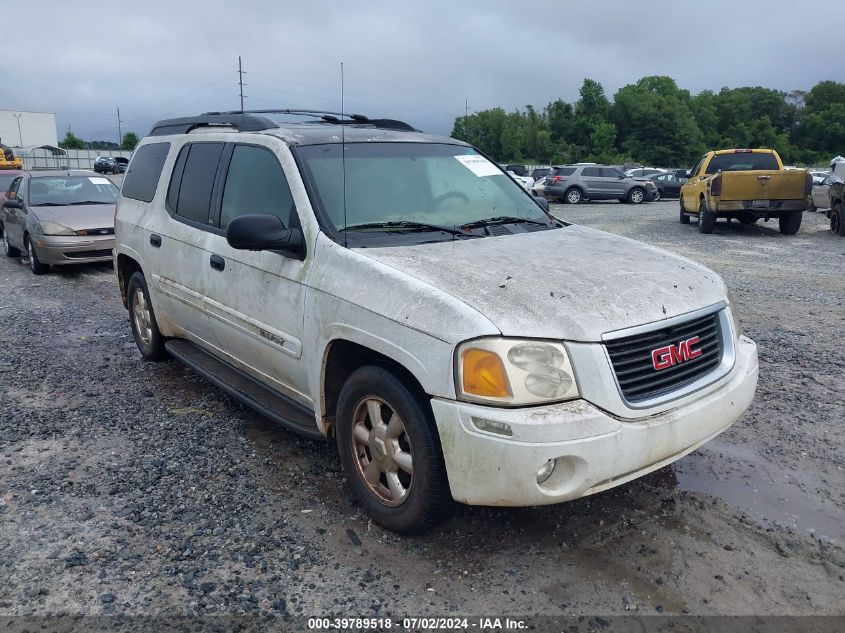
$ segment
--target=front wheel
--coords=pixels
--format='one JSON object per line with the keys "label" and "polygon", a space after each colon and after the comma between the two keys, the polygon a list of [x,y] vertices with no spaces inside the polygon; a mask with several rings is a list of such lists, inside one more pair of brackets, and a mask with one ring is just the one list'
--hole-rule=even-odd
{"label": "front wheel", "polygon": [[27,238],[26,245],[30,268],[32,273],[36,275],[42,275],[48,273],[50,269],[50,265],[42,264],[39,260],[31,239]]}
{"label": "front wheel", "polygon": [[643,202],[645,198],[645,191],[638,187],[634,187],[629,193],[627,197],[627,201],[632,204],[639,204]]}
{"label": "front wheel", "polygon": [[447,516],[453,505],[437,433],[424,400],[416,395],[396,376],[382,367],[366,366],[354,371],[342,388],[338,401],[336,439],[344,471],[362,506],[375,521],[386,528],[401,534],[419,534],[431,528]]}
{"label": "front wheel", "polygon": [[654,201],[656,202],[661,200],[663,196],[662,192],[658,189],[655,193]]}
{"label": "front wheel", "polygon": [[698,228],[700,233],[707,234],[711,234],[715,228],[716,220],[717,219],[715,214],[707,208],[706,203],[703,199],[700,202],[698,217]]}
{"label": "front wheel", "polygon": [[788,215],[779,217],[779,229],[782,234],[787,235],[793,235],[797,233],[801,225],[803,214],[801,211],[792,211]]}
{"label": "front wheel", "polygon": [[12,258],[16,258],[20,256],[20,250],[12,246],[10,242],[4,226],[0,227],[0,231],[2,231],[3,243],[4,252],[7,257]]}
{"label": "front wheel", "polygon": [[137,346],[144,360],[157,362],[167,359],[169,356],[165,348],[165,338],[159,330],[144,275],[137,270],[130,278],[127,287],[127,292],[131,329]]}

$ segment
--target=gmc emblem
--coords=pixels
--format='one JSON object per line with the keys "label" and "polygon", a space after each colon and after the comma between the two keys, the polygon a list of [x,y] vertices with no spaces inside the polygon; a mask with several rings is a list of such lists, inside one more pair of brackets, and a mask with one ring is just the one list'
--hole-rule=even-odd
{"label": "gmc emblem", "polygon": [[658,371],[671,367],[677,364],[683,363],[701,356],[702,352],[701,349],[694,349],[693,346],[699,342],[700,338],[696,336],[680,342],[676,345],[670,345],[655,349],[651,353],[653,365],[654,369]]}

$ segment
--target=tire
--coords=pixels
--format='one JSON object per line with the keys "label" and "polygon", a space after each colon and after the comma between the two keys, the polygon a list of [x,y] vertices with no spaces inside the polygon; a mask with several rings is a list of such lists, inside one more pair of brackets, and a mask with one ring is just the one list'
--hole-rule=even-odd
{"label": "tire", "polygon": [[564,198],[564,202],[570,204],[580,204],[583,200],[583,195],[581,190],[576,187],[572,187],[565,192]]}
{"label": "tire", "polygon": [[845,237],[845,222],[843,222],[843,217],[842,206],[841,204],[831,209],[830,220],[830,230],[840,236]]}
{"label": "tire", "polygon": [[645,199],[645,190],[640,187],[633,187],[629,192],[626,198],[626,201],[631,204],[638,204],[642,203]]}
{"label": "tire", "polygon": [[679,219],[681,224],[687,224],[687,225],[691,223],[691,219],[689,214],[685,213],[682,203],[679,212]]}
{"label": "tire", "polygon": [[779,229],[782,234],[787,235],[794,235],[799,231],[803,217],[803,213],[800,211],[792,211],[787,215],[779,218]]}
{"label": "tire", "polygon": [[[344,384],[339,397],[337,409],[336,440],[345,474],[362,506],[377,523],[397,533],[407,535],[423,533],[446,518],[453,506],[438,435],[424,400],[416,395],[396,376],[382,367],[366,366],[355,370]],[[414,474],[409,473],[392,458],[401,453]],[[366,473],[372,473],[373,483],[367,483]],[[391,429],[394,418],[399,420],[398,428]]]}
{"label": "tire", "polygon": [[25,240],[25,244],[29,260],[30,269],[33,274],[38,275],[42,275],[48,273],[50,270],[50,266],[41,263],[38,259],[31,240],[27,237]]}
{"label": "tire", "polygon": [[715,227],[717,217],[714,213],[707,209],[706,202],[702,199],[700,203],[698,217],[698,229],[700,233],[707,234],[711,234]]}
{"label": "tire", "polygon": [[659,201],[663,198],[663,194],[661,190],[657,188],[655,196],[653,200],[654,202],[658,202]]}
{"label": "tire", "polygon": [[818,211],[818,209],[814,204],[812,201],[809,204],[809,205],[806,210],[806,211],[810,212],[814,212]]}
{"label": "tire", "polygon": [[12,246],[8,240],[8,237],[5,230],[4,226],[0,228],[0,232],[2,232],[4,253],[7,257],[12,258],[16,258],[20,257],[20,250]]}
{"label": "tire", "polygon": [[158,362],[168,359],[169,355],[164,347],[166,340],[158,328],[147,285],[142,272],[137,271],[130,277],[127,287],[127,300],[132,333],[138,348],[145,361]]}

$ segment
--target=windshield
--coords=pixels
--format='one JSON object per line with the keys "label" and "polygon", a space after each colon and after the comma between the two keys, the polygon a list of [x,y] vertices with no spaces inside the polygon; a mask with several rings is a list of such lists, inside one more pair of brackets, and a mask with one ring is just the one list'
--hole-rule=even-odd
{"label": "windshield", "polygon": [[778,170],[779,168],[776,157],[771,153],[741,152],[736,153],[720,154],[713,156],[706,170],[706,174],[713,174],[719,171],[742,171],[765,170]]}
{"label": "windshield", "polygon": [[119,193],[117,188],[108,178],[89,176],[60,176],[58,177],[35,177],[30,180],[29,189],[29,200],[30,206],[61,206],[79,204],[115,204]]}
{"label": "windshield", "polygon": [[340,143],[297,147],[327,218],[338,231],[364,225],[370,229],[377,229],[371,225],[382,223],[412,222],[451,228],[461,227],[484,220],[506,216],[545,223],[550,220],[529,194],[496,166],[471,148],[457,145],[426,143],[360,143],[346,144],[346,204],[344,209],[343,182],[343,160]]}

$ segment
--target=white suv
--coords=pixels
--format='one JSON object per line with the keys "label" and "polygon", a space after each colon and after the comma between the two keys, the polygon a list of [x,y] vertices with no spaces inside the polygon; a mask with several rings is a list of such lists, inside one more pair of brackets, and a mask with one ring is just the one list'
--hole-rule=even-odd
{"label": "white suv", "polygon": [[217,113],[160,122],[134,153],[117,206],[115,264],[135,340],[145,360],[175,357],[264,415],[310,437],[335,437],[345,472],[360,501],[377,522],[400,533],[422,532],[444,516],[453,503],[508,506],[552,504],[599,492],[660,468],[695,449],[737,420],[752,402],[758,375],[756,344],[739,333],[736,314],[722,279],[697,263],[627,239],[561,222],[495,164],[466,143],[422,133],[398,121],[327,115],[305,123],[278,123],[250,113]]}

